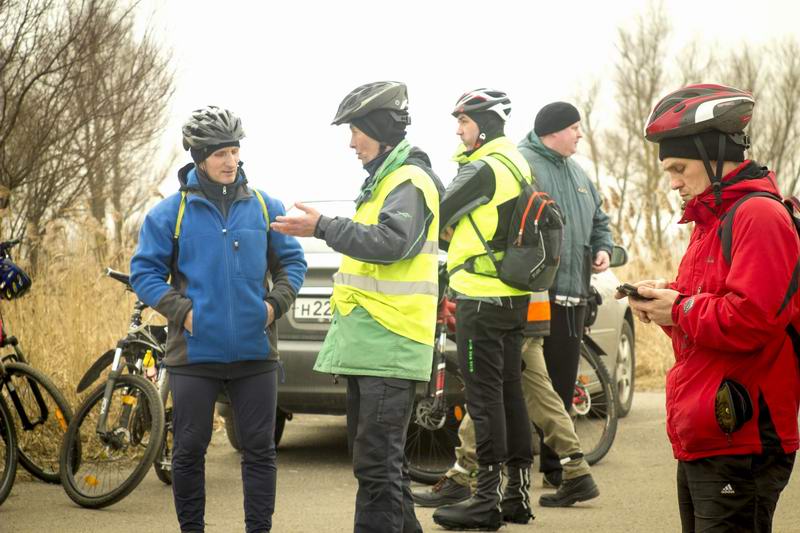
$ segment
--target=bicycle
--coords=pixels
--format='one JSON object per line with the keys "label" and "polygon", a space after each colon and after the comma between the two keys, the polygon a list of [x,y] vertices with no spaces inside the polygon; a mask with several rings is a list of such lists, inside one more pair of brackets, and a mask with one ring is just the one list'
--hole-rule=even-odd
{"label": "bicycle", "polygon": [[448,278],[445,265],[440,265],[439,274],[439,295],[432,368],[432,379],[427,383],[425,395],[416,401],[407,434],[405,451],[411,479],[417,482],[431,484],[435,483],[452,464],[455,447],[459,445],[458,430],[461,421],[466,411],[464,407],[463,383],[460,376],[457,358],[454,348],[448,349],[448,340],[454,341],[454,302],[448,299]]}
{"label": "bicycle", "polygon": [[[458,429],[465,412],[464,407],[463,385],[454,348],[448,350],[447,341],[453,339],[454,327],[449,330],[447,325],[452,317],[445,298],[447,283],[446,273],[440,272],[439,284],[440,293],[433,361],[432,378],[428,384],[425,395],[417,401],[407,435],[406,452],[411,479],[421,483],[432,484],[438,481],[453,463],[455,447],[459,445]],[[609,451],[615,438],[618,421],[615,390],[605,364],[601,358],[602,351],[586,331],[581,346],[579,367],[572,403],[569,412],[587,461],[591,465],[597,464]]]}
{"label": "bicycle", "polygon": [[[78,384],[78,392],[82,392],[98,379],[102,371],[110,365],[110,370],[105,382],[97,386],[83,401],[69,425],[61,448],[60,461],[62,485],[71,499],[81,506],[89,508],[102,508],[120,501],[136,488],[153,464],[159,478],[166,483],[171,482],[171,440],[166,421],[169,415],[165,409],[169,396],[166,368],[163,364],[167,327],[150,325],[142,321],[142,313],[148,306],[137,299],[134,306],[127,335],[118,341],[115,349],[105,352],[87,371]],[[128,275],[107,268],[106,275],[122,283],[132,292]],[[159,388],[143,375],[150,368],[155,369],[154,378]]]}
{"label": "bicycle", "polygon": [[[0,355],[0,366],[3,370],[0,374],[0,393],[11,413],[11,421],[15,428],[18,463],[36,478],[49,483],[59,483],[59,448],[72,416],[72,409],[60,390],[44,373],[30,365],[19,345],[17,337],[7,335],[7,330],[0,312],[0,349],[12,348],[11,352]],[[0,243],[0,260],[11,260],[10,249],[21,242],[17,239]]]}
{"label": "bicycle", "polygon": [[[5,401],[0,396],[0,506],[10,494],[16,476],[18,455],[17,450],[16,434],[11,413]],[[0,367],[0,376],[4,370]]]}

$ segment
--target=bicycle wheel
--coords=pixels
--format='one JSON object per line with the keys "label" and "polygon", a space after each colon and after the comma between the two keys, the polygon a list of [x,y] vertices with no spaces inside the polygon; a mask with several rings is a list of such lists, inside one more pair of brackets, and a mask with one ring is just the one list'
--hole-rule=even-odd
{"label": "bicycle wheel", "polygon": [[17,446],[14,425],[10,411],[2,397],[0,397],[0,506],[10,494],[15,479],[17,464]]}
{"label": "bicycle wheel", "polygon": [[164,412],[165,416],[165,421],[164,434],[161,447],[157,456],[153,464],[153,468],[159,480],[167,485],[172,485],[172,462],[173,440],[172,406],[166,408]]}
{"label": "bicycle wheel", "polygon": [[585,344],[581,344],[580,360],[572,406],[570,412],[587,462],[592,465],[601,460],[608,452],[613,443],[617,427],[616,397],[615,390],[605,365],[599,356]]}
{"label": "bicycle wheel", "polygon": [[431,398],[424,398],[415,402],[414,410],[407,434],[405,450],[410,476],[413,481],[428,484],[434,484],[442,477],[453,464],[455,457],[454,450],[459,444],[458,431],[464,412],[463,404],[448,405],[444,425],[439,429],[432,429],[424,427],[417,423],[419,409],[425,409],[425,402]]}
{"label": "bicycle wheel", "polygon": [[19,463],[34,476],[48,483],[59,483],[59,453],[61,444],[72,416],[72,410],[64,396],[51,380],[41,371],[25,363],[7,363],[2,393],[12,413],[16,431]]}
{"label": "bicycle wheel", "polygon": [[[100,508],[116,503],[132,492],[145,476],[161,448],[164,436],[164,408],[155,385],[138,375],[123,374],[116,378],[107,407],[107,432],[101,436],[96,430],[104,397],[105,383],[101,383],[84,401],[69,425],[60,454],[61,480],[65,490],[72,500],[83,507]],[[73,456],[80,452],[79,459]]]}

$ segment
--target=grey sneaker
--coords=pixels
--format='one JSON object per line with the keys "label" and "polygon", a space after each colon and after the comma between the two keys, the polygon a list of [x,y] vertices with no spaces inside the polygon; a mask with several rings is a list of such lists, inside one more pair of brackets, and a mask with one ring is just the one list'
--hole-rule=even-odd
{"label": "grey sneaker", "polygon": [[420,489],[412,490],[412,499],[419,507],[439,507],[443,505],[458,503],[467,499],[472,495],[469,487],[461,484],[451,477],[444,476],[434,485],[428,489]]}
{"label": "grey sneaker", "polygon": [[555,493],[542,495],[539,500],[540,506],[547,507],[567,507],[572,505],[577,502],[590,500],[599,496],[599,490],[590,473],[576,478],[564,480],[561,485]]}

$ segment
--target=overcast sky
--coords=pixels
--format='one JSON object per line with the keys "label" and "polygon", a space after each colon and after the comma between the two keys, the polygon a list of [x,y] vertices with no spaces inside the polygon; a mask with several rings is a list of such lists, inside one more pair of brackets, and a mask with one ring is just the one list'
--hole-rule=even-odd
{"label": "overcast sky", "polygon": [[[164,138],[164,147],[180,146],[180,125],[192,110],[208,104],[226,107],[241,115],[247,136],[241,146],[249,181],[288,204],[296,200],[355,198],[365,174],[349,145],[348,127],[329,125],[341,100],[350,90],[363,83],[386,79],[404,81],[408,86],[411,118],[408,140],[428,152],[438,173],[446,184],[456,171],[450,159],[457,145],[456,124],[450,113],[456,100],[466,90],[484,86],[508,91],[513,109],[506,131],[516,141],[529,131],[538,108],[554,100],[570,100],[579,88],[600,77],[610,89],[616,55],[616,32],[619,25],[629,25],[647,10],[644,0],[539,2],[418,0],[396,2],[368,1],[287,2],[188,0],[145,0],[141,11],[156,13],[150,20],[172,52],[177,78],[171,112],[172,122]],[[664,3],[673,27],[669,46],[679,47],[696,37],[712,45],[727,38],[743,43],[760,43],[773,36],[798,34],[800,3],[786,0],[726,1],[675,0]],[[161,188],[164,193],[177,189],[177,179],[172,178]],[[181,153],[180,165],[189,160],[188,153]]]}

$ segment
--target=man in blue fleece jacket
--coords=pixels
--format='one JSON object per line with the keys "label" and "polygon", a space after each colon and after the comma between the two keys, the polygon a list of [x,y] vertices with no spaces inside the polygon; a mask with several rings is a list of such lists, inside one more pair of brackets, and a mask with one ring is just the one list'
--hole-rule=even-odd
{"label": "man in blue fleece jacket", "polygon": [[204,456],[211,437],[215,401],[219,392],[225,389],[230,399],[241,444],[246,532],[253,533],[270,531],[275,498],[276,476],[274,434],[277,394],[277,353],[274,321],[289,309],[304,280],[307,265],[297,239],[268,230],[270,218],[285,214],[283,203],[249,187],[240,163],[239,142],[244,136],[240,119],[228,110],[210,106],[194,112],[182,129],[184,146],[195,160],[178,171],[182,190],[160,202],[148,213],[140,231],[139,244],[131,262],[131,282],[139,298],[169,319],[166,360],[173,399],[174,448],[172,462],[174,500],[181,532],[204,532]]}

